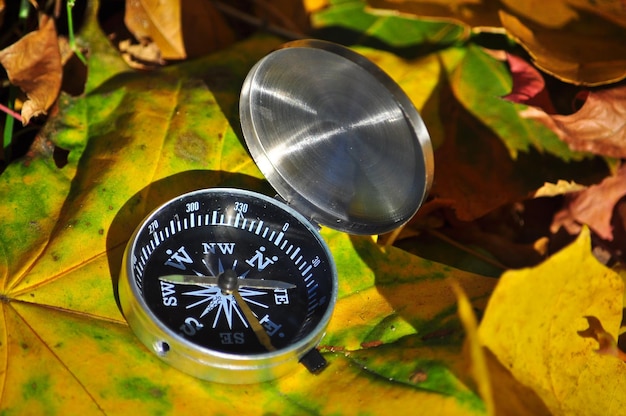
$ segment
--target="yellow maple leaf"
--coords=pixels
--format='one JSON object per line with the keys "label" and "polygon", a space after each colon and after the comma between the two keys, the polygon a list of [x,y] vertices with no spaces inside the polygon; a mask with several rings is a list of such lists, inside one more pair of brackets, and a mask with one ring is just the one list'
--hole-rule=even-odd
{"label": "yellow maple leaf", "polygon": [[622,318],[624,284],[618,274],[598,262],[591,253],[589,230],[585,227],[576,241],[537,267],[508,272],[503,275],[491,298],[479,329],[479,336],[483,345],[489,348],[518,381],[534,390],[553,414],[577,414],[594,415],[619,414],[626,405],[626,364],[614,356],[601,355],[596,352],[599,343],[594,339],[579,334],[588,327],[586,316],[596,316],[608,333],[616,335]]}

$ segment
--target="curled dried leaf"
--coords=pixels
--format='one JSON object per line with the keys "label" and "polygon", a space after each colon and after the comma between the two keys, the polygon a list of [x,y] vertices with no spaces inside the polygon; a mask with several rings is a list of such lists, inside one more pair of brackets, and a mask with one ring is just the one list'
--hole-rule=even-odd
{"label": "curled dried leaf", "polygon": [[32,117],[44,115],[57,98],[61,87],[62,73],[61,55],[59,49],[56,29],[53,19],[44,17],[40,23],[40,28],[22,37],[19,41],[0,51],[0,64],[6,69],[10,82],[18,87],[27,95],[28,99],[24,104],[21,112],[23,123],[27,124]]}
{"label": "curled dried leaf", "polygon": [[626,165],[622,165],[615,176],[607,177],[599,185],[594,185],[577,193],[571,195],[563,209],[555,215],[550,229],[555,234],[562,226],[571,234],[576,234],[580,231],[583,224],[587,225],[603,239],[609,241],[613,241],[613,227],[611,223],[615,206],[621,198],[626,195]]}
{"label": "curled dried leaf", "polygon": [[142,45],[154,42],[160,52],[160,59],[174,60],[198,57],[230,44],[234,41],[234,34],[224,19],[211,3],[204,0],[187,0],[182,2],[177,0],[160,1],[152,0],[127,0],[124,21],[128,28]]}
{"label": "curled dried leaf", "polygon": [[556,183],[551,183],[547,182],[540,188],[536,190],[533,196],[536,198],[557,196],[584,190],[586,187],[577,183],[573,181],[558,180]]}

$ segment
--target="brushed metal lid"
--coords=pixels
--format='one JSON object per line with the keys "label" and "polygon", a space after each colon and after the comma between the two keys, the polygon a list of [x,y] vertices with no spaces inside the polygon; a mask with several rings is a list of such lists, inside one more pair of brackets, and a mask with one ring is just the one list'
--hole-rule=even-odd
{"label": "brushed metal lid", "polygon": [[314,222],[352,234],[377,234],[390,231],[407,222],[416,212],[426,197],[432,183],[434,171],[433,150],[428,132],[419,114],[408,97],[394,81],[376,65],[361,55],[343,46],[319,40],[302,40],[288,43],[263,58],[249,71],[241,91],[240,112],[242,130],[252,157],[269,182],[287,203]]}

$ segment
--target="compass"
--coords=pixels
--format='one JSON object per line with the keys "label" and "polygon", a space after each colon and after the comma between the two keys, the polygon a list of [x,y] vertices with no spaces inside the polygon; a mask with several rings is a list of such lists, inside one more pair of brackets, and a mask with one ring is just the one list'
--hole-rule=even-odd
{"label": "compass", "polygon": [[337,296],[338,276],[331,252],[318,231],[321,224],[352,234],[376,234],[390,231],[410,220],[424,200],[432,182],[433,158],[430,139],[421,118],[402,90],[376,65],[350,49],[329,42],[307,40],[291,42],[266,56],[251,69],[241,90],[240,109],[242,132],[254,161],[279,195],[274,198],[252,191],[229,188],[202,189],[178,196],[155,209],[136,229],[126,247],[119,283],[120,306],[130,326],[147,348],[171,365],[198,378],[225,383],[249,383],[265,381],[290,373],[299,362],[315,374],[326,366],[326,361],[316,349],[329,323]]}

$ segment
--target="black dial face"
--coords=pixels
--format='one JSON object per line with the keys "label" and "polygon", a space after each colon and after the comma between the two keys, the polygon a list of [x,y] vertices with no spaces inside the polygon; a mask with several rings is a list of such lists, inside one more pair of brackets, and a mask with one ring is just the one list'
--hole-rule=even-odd
{"label": "black dial face", "polygon": [[280,350],[316,331],[326,316],[334,295],[334,266],[329,252],[320,236],[309,223],[287,206],[264,196],[250,192],[227,189],[213,189],[190,193],[170,202],[151,215],[137,235],[130,258],[133,277],[138,291],[153,314],[173,332],[198,345],[217,351],[240,354],[254,354]]}

